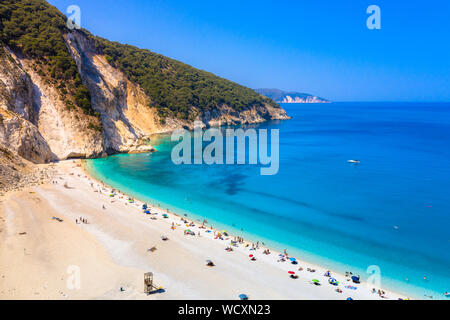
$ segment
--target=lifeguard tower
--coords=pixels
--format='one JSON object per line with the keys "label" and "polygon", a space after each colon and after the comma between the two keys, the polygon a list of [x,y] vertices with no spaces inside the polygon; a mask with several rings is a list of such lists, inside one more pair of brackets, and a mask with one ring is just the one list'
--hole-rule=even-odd
{"label": "lifeguard tower", "polygon": [[144,293],[148,295],[148,294],[156,292],[160,293],[164,292],[164,291],[163,287],[159,286],[159,287],[154,284],[153,281],[153,274],[152,272],[148,272],[144,274]]}

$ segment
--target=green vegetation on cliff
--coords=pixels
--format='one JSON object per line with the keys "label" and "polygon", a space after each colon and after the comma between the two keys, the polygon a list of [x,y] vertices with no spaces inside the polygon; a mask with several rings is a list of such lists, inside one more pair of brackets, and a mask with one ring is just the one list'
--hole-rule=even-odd
{"label": "green vegetation on cliff", "polygon": [[[35,59],[39,64],[34,68],[40,75],[56,81],[61,94],[69,109],[75,105],[83,109],[86,114],[94,115],[90,100],[89,90],[83,85],[75,63],[68,51],[63,36],[67,32],[65,16],[54,7],[41,0],[1,0],[0,5],[0,42],[5,44],[13,50],[22,54],[26,57]],[[72,93],[68,97],[67,93]]]}
{"label": "green vegetation on cliff", "polygon": [[202,70],[197,69],[183,63],[152,52],[148,50],[109,41],[99,37],[94,37],[89,35],[95,42],[97,49],[104,53],[109,63],[124,72],[130,80],[139,84],[151,99],[152,106],[157,108],[162,117],[172,114],[178,118],[189,119],[194,116],[193,107],[199,111],[204,112],[223,105],[227,105],[238,112],[250,106],[267,104],[278,107],[276,103],[250,89]]}

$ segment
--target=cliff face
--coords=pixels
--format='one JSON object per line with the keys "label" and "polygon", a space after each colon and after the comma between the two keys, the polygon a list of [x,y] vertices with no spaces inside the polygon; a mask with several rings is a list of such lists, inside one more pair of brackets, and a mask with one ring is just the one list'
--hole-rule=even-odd
{"label": "cliff face", "polygon": [[78,32],[66,34],[65,39],[72,56],[75,60],[84,84],[88,87],[91,95],[92,108],[100,114],[103,130],[103,149],[108,152],[125,152],[148,151],[154,150],[148,142],[151,134],[158,132],[162,129],[158,124],[155,112],[148,107],[149,99],[138,86],[130,82],[121,71],[110,66],[103,55],[97,53],[88,39]]}
{"label": "cliff face", "polygon": [[[0,63],[0,109],[0,144],[35,163],[47,162],[52,160],[79,157],[97,157],[108,153],[127,152],[144,152],[153,150],[150,141],[150,135],[157,133],[169,132],[182,127],[193,129],[193,121],[169,117],[162,123],[155,108],[149,107],[151,100],[139,86],[131,81],[118,69],[111,66],[103,54],[97,52],[93,44],[83,33],[75,31],[65,34],[64,38],[68,49],[77,66],[83,83],[89,88],[93,110],[99,114],[101,123],[99,127],[91,125],[97,118],[85,114],[78,109],[68,109],[57,89],[57,84],[37,72],[35,66],[39,61],[25,58],[5,46],[1,48]],[[274,119],[288,119],[285,110],[268,104],[261,106],[249,106],[243,110],[237,111],[225,104],[203,113],[199,112],[194,120],[203,122],[205,126],[216,126],[228,124],[256,123]]]}
{"label": "cliff face", "polygon": [[14,113],[0,108],[0,147],[3,146],[13,151],[22,157],[34,163],[42,163],[47,162],[55,158],[45,139],[44,139],[35,125]]}

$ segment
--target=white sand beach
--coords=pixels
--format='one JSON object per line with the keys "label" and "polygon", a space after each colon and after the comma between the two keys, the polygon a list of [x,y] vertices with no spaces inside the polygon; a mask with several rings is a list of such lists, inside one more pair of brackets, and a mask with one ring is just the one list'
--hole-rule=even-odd
{"label": "white sand beach", "polygon": [[[294,265],[289,261],[279,262],[279,253],[263,254],[264,247],[254,250],[241,243],[230,252],[225,250],[233,239],[232,235],[214,240],[214,230],[209,232],[198,224],[188,227],[180,220],[186,218],[169,213],[167,218],[163,218],[164,210],[151,207],[151,215],[142,213],[142,202],[129,203],[128,197],[120,194],[110,197],[111,188],[103,189],[100,183],[85,174],[80,160],[71,160],[48,166],[54,166],[55,173],[51,182],[8,194],[0,200],[0,299],[238,299],[238,295],[244,293],[251,299],[348,299],[383,299],[371,291],[372,287],[365,284],[354,284],[341,274],[330,273],[340,282],[338,286],[329,285],[324,268],[307,263],[298,257],[298,264]],[[145,272],[153,272],[155,284],[164,288],[164,292],[145,295],[143,281]],[[385,290],[385,299],[406,298],[399,294]],[[80,288],[73,288],[74,270],[79,270]],[[294,271],[298,276],[297,280],[290,278],[287,271]],[[215,267],[205,266],[208,259],[214,261]],[[319,279],[321,286],[313,285],[311,279]],[[186,229],[192,230],[196,235],[184,235]],[[75,223],[81,216],[88,223]],[[249,254],[256,256],[256,261],[250,261]],[[347,285],[355,286],[357,290],[345,288]],[[166,241],[161,240],[162,235],[169,237]],[[175,230],[171,229],[172,223],[176,226]],[[148,250],[156,246],[155,252]],[[343,293],[335,292],[338,287]],[[316,269],[310,273],[307,268]]]}

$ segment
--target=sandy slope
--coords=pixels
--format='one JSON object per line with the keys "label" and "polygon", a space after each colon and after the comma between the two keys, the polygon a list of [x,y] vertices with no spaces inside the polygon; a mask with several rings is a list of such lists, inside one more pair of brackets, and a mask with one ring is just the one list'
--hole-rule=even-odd
{"label": "sandy slope", "polygon": [[[162,219],[160,209],[156,221],[141,212],[141,203],[128,204],[126,198],[109,198],[109,192],[102,189],[99,183],[86,176],[78,162],[64,161],[56,166],[58,172],[53,180],[59,183],[50,183],[7,195],[0,204],[0,299],[205,299],[236,299],[240,293],[245,293],[252,299],[345,299],[350,296],[356,299],[379,299],[378,295],[370,293],[370,289],[362,283],[355,291],[344,288],[348,283],[344,276],[333,274],[341,283],[342,294],[335,292],[335,287],[329,285],[323,275],[325,269],[300,261],[299,265],[293,265],[288,262],[277,262],[279,254],[262,255],[262,249],[252,251],[242,245],[231,253],[224,250],[229,244],[229,240],[217,240],[197,226],[190,229],[196,232],[200,231],[201,236],[183,235],[186,227],[178,216],[171,214],[169,219]],[[157,293],[147,296],[143,292],[143,274],[150,271],[154,273],[156,283],[165,289],[165,293]],[[78,267],[80,272],[80,289],[72,288],[74,276]],[[299,276],[297,280],[288,277],[288,270],[295,270]],[[88,220],[88,224],[76,224],[74,220],[81,216]],[[213,260],[216,266],[211,268],[204,265],[207,259]],[[316,286],[309,281],[314,278],[320,279],[322,286]],[[387,298],[397,299],[400,295],[387,292]],[[248,255],[253,253],[257,257],[257,261],[250,261]],[[306,272],[307,267],[317,268],[316,273]],[[180,225],[174,230],[170,229],[172,222]],[[161,235],[169,236],[169,241],[161,241]],[[158,249],[152,253],[147,250],[155,245]],[[296,270],[300,265],[305,269],[300,272]],[[64,222],[59,222],[51,217],[61,218]],[[66,181],[70,188],[63,187]]]}

